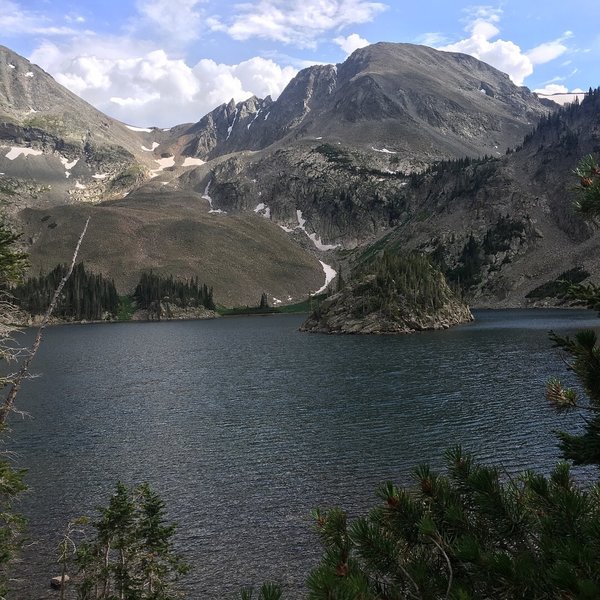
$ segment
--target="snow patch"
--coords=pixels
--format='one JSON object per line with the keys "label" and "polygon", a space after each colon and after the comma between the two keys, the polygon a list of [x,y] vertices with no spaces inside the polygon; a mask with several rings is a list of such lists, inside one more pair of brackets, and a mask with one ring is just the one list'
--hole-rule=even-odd
{"label": "snow patch", "polygon": [[479,92],[485,94],[483,95],[487,95],[487,91],[485,89],[481,88],[479,91]]}
{"label": "snow patch", "polygon": [[397,154],[397,152],[389,150],[390,149],[384,148],[378,149],[372,146],[372,150],[376,151],[377,152],[388,154]]}
{"label": "snow patch", "polygon": [[76,181],[75,186],[76,189],[84,190],[88,188],[83,184],[82,184],[78,181]]}
{"label": "snow patch", "polygon": [[158,168],[150,171],[150,177],[153,178],[158,176],[165,168],[169,168],[175,166],[175,156],[168,157],[159,159],[155,159],[155,161],[159,166]]}
{"label": "snow patch", "polygon": [[322,140],[323,138],[321,135],[320,137],[316,137],[313,139],[318,140]]}
{"label": "snow patch", "polygon": [[7,65],[12,69],[16,69],[16,66],[14,64],[10,63]]}
{"label": "snow patch", "polygon": [[265,115],[264,120],[265,121],[267,121],[268,117],[269,119],[270,111]]}
{"label": "snow patch", "polygon": [[100,180],[107,178],[109,175],[108,173],[105,173],[101,174],[96,174],[92,175],[92,178]]}
{"label": "snow patch", "polygon": [[323,286],[318,290],[311,294],[316,295],[324,292],[333,279],[336,277],[337,273],[333,268],[322,261],[319,261],[322,267],[325,274],[325,282]]}
{"label": "snow patch", "polygon": [[226,142],[228,140],[232,132],[234,126],[236,122],[238,115],[238,109],[236,108],[234,113],[234,117],[232,123],[228,128],[228,133],[226,138]]}
{"label": "snow patch", "polygon": [[156,142],[153,142],[151,148],[148,148],[143,145],[141,147],[142,150],[148,152],[153,152],[160,144]]}
{"label": "snow patch", "polygon": [[32,78],[34,77],[34,73],[30,71],[25,73],[25,77]]}
{"label": "snow patch", "polygon": [[65,176],[68,180],[71,174],[70,170],[76,165],[79,160],[80,159],[76,159],[70,162],[67,158],[60,156],[59,159],[65,168]]}
{"label": "snow patch", "polygon": [[260,114],[262,109],[259,109],[255,115],[252,121],[247,125],[247,129],[249,130],[252,125],[257,119],[259,115]]}
{"label": "snow patch", "polygon": [[43,154],[43,151],[31,148],[27,148],[11,147],[10,151],[4,156],[12,161],[22,155],[27,156],[31,155],[34,156],[38,156]]}
{"label": "snow patch", "polygon": [[195,166],[199,166],[205,164],[205,163],[206,162],[201,159],[192,157],[186,157],[182,165],[184,167]]}
{"label": "snow patch", "polygon": [[127,125],[125,125],[126,127],[132,131],[138,132],[142,132],[151,133],[153,129],[149,128],[144,128]]}
{"label": "snow patch", "polygon": [[287,233],[292,233],[294,230],[294,228],[290,228],[283,225],[279,225],[279,227]]}
{"label": "snow patch", "polygon": [[259,214],[265,218],[268,219],[272,218],[271,217],[271,212],[269,207],[264,203],[260,203],[253,209],[255,213]]}
{"label": "snow patch", "polygon": [[31,106],[29,109],[29,113],[27,114],[34,114],[38,112],[38,111],[34,109]]}
{"label": "snow patch", "polygon": [[67,158],[60,156],[59,159],[65,168],[66,171],[70,171],[77,163],[79,160],[78,158],[70,162]]}
{"label": "snow patch", "polygon": [[301,229],[308,237],[312,241],[316,248],[322,251],[327,251],[335,249],[339,247],[339,244],[334,245],[330,245],[322,243],[321,238],[315,233],[309,233],[305,227],[306,221],[303,217],[302,210],[296,210],[297,215],[298,225],[295,229]]}
{"label": "snow patch", "polygon": [[202,198],[208,201],[210,206],[209,213],[215,213],[226,214],[226,211],[224,211],[220,209],[213,209],[213,205],[212,203],[213,201],[209,194],[209,190],[212,183],[211,179],[207,184],[203,196],[202,194]]}
{"label": "snow patch", "polygon": [[282,304],[282,302],[281,300],[274,297],[272,297],[273,304],[276,305]]}

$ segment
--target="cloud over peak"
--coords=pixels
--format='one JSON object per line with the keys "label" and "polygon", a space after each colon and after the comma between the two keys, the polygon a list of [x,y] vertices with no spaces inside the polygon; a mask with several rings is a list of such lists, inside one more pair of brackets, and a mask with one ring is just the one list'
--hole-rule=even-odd
{"label": "cloud over peak", "polygon": [[262,38],[286,44],[294,44],[300,47],[315,47],[319,37],[329,31],[335,31],[351,25],[365,23],[373,20],[376,15],[387,8],[384,3],[365,0],[258,0],[237,5],[235,14],[228,23],[218,22],[216,28],[227,33],[234,39],[242,41],[254,38]]}
{"label": "cloud over peak", "polygon": [[563,42],[570,37],[572,33],[568,32],[556,40],[545,42],[526,52],[513,42],[498,38],[500,33],[499,24],[502,13],[501,9],[481,6],[469,10],[466,31],[471,35],[457,42],[439,47],[440,50],[466,53],[487,63],[508,74],[515,84],[523,85],[524,80],[534,72],[534,65],[546,63],[562,55],[568,48]]}
{"label": "cloud over peak", "polygon": [[58,82],[64,85],[104,112],[127,123],[165,127],[180,122],[195,122],[218,105],[233,98],[238,102],[253,95],[277,97],[297,71],[291,67],[282,67],[271,60],[255,57],[237,64],[218,63],[211,59],[203,59],[190,67],[183,59],[171,57],[164,49],[139,52],[140,48],[132,48],[123,43],[118,51],[119,38],[111,39],[111,48],[122,57],[107,57],[103,50],[104,40],[89,37],[86,41],[86,54],[80,54],[76,48],[59,47],[47,41],[36,51],[32,59],[54,75]]}

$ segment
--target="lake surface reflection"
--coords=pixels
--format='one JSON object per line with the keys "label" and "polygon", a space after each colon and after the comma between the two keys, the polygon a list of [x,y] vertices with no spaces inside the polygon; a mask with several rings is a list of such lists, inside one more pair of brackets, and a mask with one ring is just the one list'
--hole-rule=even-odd
{"label": "lake surface reflection", "polygon": [[63,326],[49,329],[33,369],[41,376],[26,383],[18,403],[32,418],[14,422],[9,444],[18,464],[27,467],[30,490],[20,506],[30,519],[29,535],[36,543],[28,550],[16,598],[52,598],[47,580],[58,573],[54,551],[67,521],[106,503],[115,482],[150,482],[168,504],[169,518],[179,523],[177,543],[194,568],[186,583],[191,600],[233,597],[242,585],[274,579],[286,586],[286,598],[301,598],[304,579],[319,558],[319,546],[311,530],[309,511],[316,506],[342,505],[354,515],[373,505],[375,489],[384,479],[407,485],[414,465],[427,461],[441,467],[444,449],[459,443],[485,461],[504,464],[512,473],[529,467],[548,472],[559,456],[552,430],[578,427],[578,418],[554,414],[544,399],[544,383],[555,374],[570,382],[561,359],[548,340],[548,330],[573,330],[598,326],[595,313],[584,311],[476,311],[476,322],[447,331],[401,336],[346,337],[299,334],[300,316],[226,318],[212,321]]}

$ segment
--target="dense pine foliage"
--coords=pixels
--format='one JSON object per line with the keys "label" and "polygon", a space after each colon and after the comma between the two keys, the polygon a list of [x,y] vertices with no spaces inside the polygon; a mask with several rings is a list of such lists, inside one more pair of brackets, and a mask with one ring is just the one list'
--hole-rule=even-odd
{"label": "dense pine foliage", "polygon": [[[76,320],[103,320],[107,314],[114,317],[118,310],[119,300],[114,283],[100,274],[95,274],[87,271],[83,263],[78,263],[75,267],[63,290],[62,295],[54,312],[57,317]],[[41,314],[45,312],[59,283],[68,270],[68,266],[63,264],[57,266],[48,274],[28,279],[14,288],[12,292],[18,303],[22,308],[31,314]]]}
{"label": "dense pine foliage", "polygon": [[162,302],[170,302],[182,308],[202,306],[210,310],[215,310],[215,305],[213,299],[213,289],[204,284],[200,283],[197,277],[186,280],[175,279],[171,276],[164,276],[151,272],[144,272],[141,276],[140,280],[134,291],[134,299],[138,309],[156,311]]}
{"label": "dense pine foliage", "polygon": [[363,281],[356,287],[355,296],[362,298],[358,309],[361,314],[366,314],[378,311],[390,314],[394,312],[399,304],[425,311],[438,309],[446,303],[451,292],[446,284],[444,276],[439,270],[433,267],[425,257],[416,254],[402,255],[385,252],[380,259],[374,261],[359,272],[353,274],[353,278]]}
{"label": "dense pine foliage", "polygon": [[600,550],[600,487],[583,490],[574,485],[567,464],[558,465],[549,478],[531,472],[508,481],[499,468],[482,466],[456,448],[447,453],[448,475],[439,475],[424,465],[415,470],[416,487],[413,491],[401,490],[389,483],[382,485],[378,492],[381,503],[367,515],[350,523],[345,512],[339,509],[315,512],[317,530],[325,551],[320,565],[308,578],[311,599],[332,599],[397,600],[409,598],[428,599],[450,598],[463,600],[484,598],[505,599],[600,598],[600,572],[597,567]]}
{"label": "dense pine foliage", "polygon": [[59,548],[59,560],[63,566],[63,573],[74,568],[77,597],[81,600],[174,600],[183,596],[178,591],[177,579],[188,570],[188,566],[174,550],[173,545],[174,525],[165,523],[165,505],[158,495],[145,483],[131,490],[119,482],[107,506],[101,509],[97,521],[82,518],[69,525],[64,539]]}

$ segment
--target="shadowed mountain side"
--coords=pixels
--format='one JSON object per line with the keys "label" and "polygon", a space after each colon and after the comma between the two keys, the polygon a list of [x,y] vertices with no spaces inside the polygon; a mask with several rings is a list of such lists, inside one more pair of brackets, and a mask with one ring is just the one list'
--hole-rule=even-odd
{"label": "shadowed mountain side", "polygon": [[556,302],[556,298],[528,299],[528,295],[541,285],[553,281],[571,269],[580,268],[596,278],[600,277],[600,237],[597,228],[587,224],[573,209],[574,187],[578,181],[573,172],[582,156],[600,153],[600,91],[596,91],[578,106],[566,107],[543,120],[518,150],[497,160],[475,161],[468,165],[444,164],[415,179],[408,191],[410,198],[409,217],[375,247],[382,248],[418,249],[431,255],[455,283],[467,288],[470,302],[477,306],[522,306],[534,301],[539,304]]}
{"label": "shadowed mountain side", "polygon": [[121,201],[89,206],[73,205],[42,209],[26,209],[20,213],[20,223],[32,264],[31,273],[50,271],[58,262],[68,262],[87,215],[91,216],[90,226],[79,256],[91,269],[113,278],[120,293],[132,291],[142,271],[152,269],[156,272],[183,278],[198,276],[201,282],[214,287],[215,302],[225,305],[256,305],[264,291],[271,302],[276,298],[287,302],[289,297],[299,301],[323,285],[325,278],[321,264],[278,227],[260,216],[208,214],[206,201],[195,193],[136,194]]}

